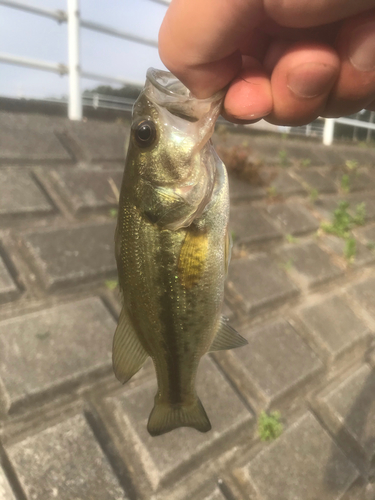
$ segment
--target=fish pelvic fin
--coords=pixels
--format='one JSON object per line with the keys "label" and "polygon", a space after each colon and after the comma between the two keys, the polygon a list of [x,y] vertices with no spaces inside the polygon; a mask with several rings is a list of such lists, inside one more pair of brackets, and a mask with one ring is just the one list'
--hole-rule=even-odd
{"label": "fish pelvic fin", "polygon": [[211,430],[211,424],[204,408],[199,398],[197,397],[190,405],[178,404],[172,404],[161,402],[155,402],[155,405],[149,417],[147,428],[151,436],[158,436],[180,427],[191,427],[203,433]]}
{"label": "fish pelvic fin", "polygon": [[229,325],[226,319],[223,316],[220,321],[219,328],[215,337],[209,349],[210,353],[212,351],[226,350],[241,347],[248,344],[248,341],[244,338],[233,328]]}
{"label": "fish pelvic fin", "polygon": [[147,353],[141,344],[134,329],[130,318],[125,306],[123,306],[119,319],[117,328],[114,335],[112,357],[114,374],[120,382],[125,383],[142,367],[148,356]]}

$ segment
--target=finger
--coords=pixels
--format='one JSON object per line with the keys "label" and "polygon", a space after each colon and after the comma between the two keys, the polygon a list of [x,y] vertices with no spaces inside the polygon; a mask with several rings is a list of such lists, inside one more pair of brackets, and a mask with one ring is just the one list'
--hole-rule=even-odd
{"label": "finger", "polygon": [[325,116],[335,117],[354,113],[366,107],[366,105],[375,99],[375,10],[370,14],[362,15],[344,23],[339,33],[336,44],[336,49],[341,60],[341,70],[326,107]]}
{"label": "finger", "polygon": [[237,123],[252,123],[263,117],[268,115],[272,110],[273,105],[270,81],[268,75],[260,63],[254,58],[247,56],[243,56],[242,61],[242,68],[239,74],[231,83],[228,89],[225,99],[223,116],[230,121]]}
{"label": "finger", "polygon": [[322,25],[334,22],[363,12],[370,9],[374,8],[374,0],[334,0],[322,1],[300,0],[264,0],[264,5],[266,14],[277,23],[281,26],[302,28]]}
{"label": "finger", "polygon": [[164,18],[159,34],[159,54],[164,64],[198,97],[207,97],[224,87],[234,78],[241,68],[242,62],[239,47],[252,27],[256,26],[262,15],[262,0],[239,0],[235,2],[224,0],[173,0]]}
{"label": "finger", "polygon": [[293,45],[287,49],[285,53],[281,55],[273,70],[271,77],[271,87],[273,99],[273,110],[267,118],[269,122],[276,124],[291,125],[299,125],[308,123],[320,115],[323,110],[330,91],[339,73],[340,61],[335,51],[327,45],[309,42],[302,42]]}

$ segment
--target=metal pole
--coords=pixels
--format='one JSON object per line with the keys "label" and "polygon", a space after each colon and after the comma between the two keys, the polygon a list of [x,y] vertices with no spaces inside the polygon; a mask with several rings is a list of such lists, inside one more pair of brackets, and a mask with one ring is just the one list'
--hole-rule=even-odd
{"label": "metal pole", "polygon": [[325,121],[323,133],[323,144],[326,145],[331,145],[333,141],[334,133],[334,127],[335,119],[331,118],[326,118]]}
{"label": "metal pole", "polygon": [[79,37],[80,23],[79,0],[67,0],[68,10],[68,48],[69,70],[69,94],[68,117],[72,120],[82,120],[82,103],[80,83],[80,75],[81,71],[80,66],[80,54]]}

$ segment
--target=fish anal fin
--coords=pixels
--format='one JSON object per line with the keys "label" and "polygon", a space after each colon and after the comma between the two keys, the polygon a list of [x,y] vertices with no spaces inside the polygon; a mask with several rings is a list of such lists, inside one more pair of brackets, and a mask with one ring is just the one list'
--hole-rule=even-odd
{"label": "fish anal fin", "polygon": [[112,357],[114,372],[118,380],[123,383],[127,381],[142,367],[148,356],[147,353],[141,344],[134,329],[125,306],[123,306],[119,319],[117,328],[114,335]]}
{"label": "fish anal fin", "polygon": [[208,351],[213,351],[226,350],[241,347],[248,344],[247,340],[240,335],[237,331],[228,324],[226,319],[222,317],[220,323],[219,328],[215,337]]}
{"label": "fish anal fin", "polygon": [[182,284],[185,288],[189,289],[198,284],[204,271],[207,259],[208,243],[208,237],[207,233],[188,230],[185,237],[180,253],[178,264],[178,274]]}
{"label": "fish anal fin", "polygon": [[147,428],[151,436],[158,436],[180,427],[191,427],[201,432],[207,432],[211,429],[211,425],[203,406],[198,397],[190,405],[177,404],[170,404],[162,402],[155,402],[155,405],[149,417]]}

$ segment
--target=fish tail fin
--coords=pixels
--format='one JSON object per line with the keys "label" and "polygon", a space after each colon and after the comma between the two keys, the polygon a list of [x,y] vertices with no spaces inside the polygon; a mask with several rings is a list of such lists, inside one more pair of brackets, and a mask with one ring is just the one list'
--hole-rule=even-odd
{"label": "fish tail fin", "polygon": [[204,408],[198,397],[189,405],[179,404],[172,404],[161,402],[155,402],[155,406],[151,412],[148,423],[147,428],[151,436],[157,436],[171,431],[174,429],[181,427],[192,427],[201,432],[206,432],[211,429],[211,425]]}

